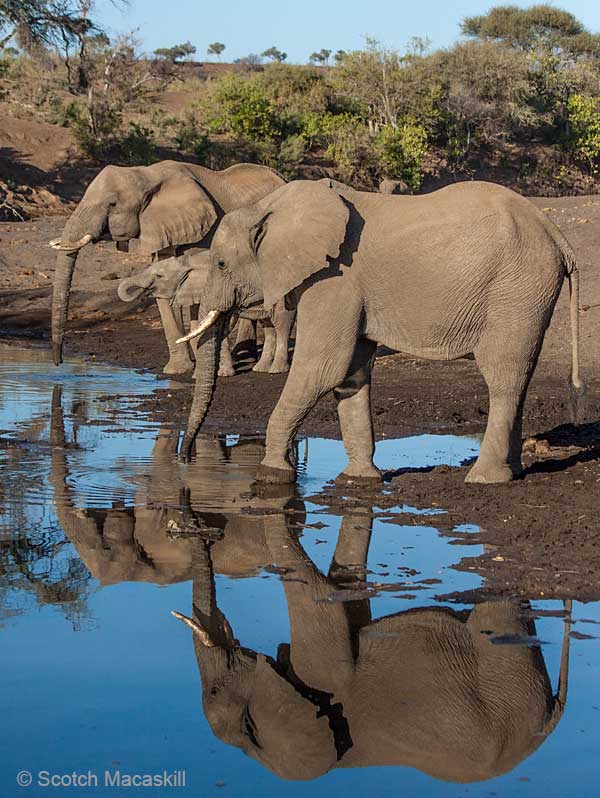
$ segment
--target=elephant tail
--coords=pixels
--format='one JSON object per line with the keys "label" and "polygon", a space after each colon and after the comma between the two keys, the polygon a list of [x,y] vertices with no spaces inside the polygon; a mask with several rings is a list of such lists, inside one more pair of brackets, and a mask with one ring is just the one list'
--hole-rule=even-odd
{"label": "elephant tail", "polygon": [[570,314],[572,363],[569,384],[570,406],[572,423],[578,424],[583,414],[586,386],[580,375],[580,322],[579,299],[579,272],[573,257],[572,262],[568,262],[565,255],[565,262],[570,291]]}
{"label": "elephant tail", "polygon": [[560,667],[557,692],[554,698],[552,710],[543,730],[544,737],[551,734],[562,718],[566,709],[568,689],[569,666],[570,644],[570,639],[572,620],[572,600],[568,599],[563,602],[565,611],[564,622],[563,638],[560,662]]}

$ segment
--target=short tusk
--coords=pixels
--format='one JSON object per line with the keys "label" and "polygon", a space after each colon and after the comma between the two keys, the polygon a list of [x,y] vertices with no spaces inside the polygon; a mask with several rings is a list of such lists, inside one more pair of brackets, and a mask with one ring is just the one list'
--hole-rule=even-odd
{"label": "short tusk", "polygon": [[176,340],[176,343],[185,343],[201,335],[209,329],[216,321],[221,313],[221,311],[215,310],[211,310],[199,325],[193,330],[186,335]]}
{"label": "short tusk", "polygon": [[214,644],[207,633],[200,624],[188,617],[176,611],[172,611],[171,614],[190,628],[200,641],[205,647],[214,647]]}
{"label": "short tusk", "polygon": [[54,239],[49,242],[49,246],[54,249],[62,251],[77,251],[87,245],[92,239],[92,235],[89,234],[82,237],[79,241],[72,243],[65,243],[60,239]]}

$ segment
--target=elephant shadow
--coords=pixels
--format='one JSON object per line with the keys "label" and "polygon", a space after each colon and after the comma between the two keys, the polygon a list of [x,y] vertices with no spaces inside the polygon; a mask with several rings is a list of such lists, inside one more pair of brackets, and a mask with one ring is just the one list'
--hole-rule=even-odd
{"label": "elephant shadow", "polygon": [[[562,424],[548,431],[537,435],[530,439],[534,452],[549,455],[547,459],[538,460],[523,470],[523,477],[533,474],[555,473],[568,470],[576,465],[595,461],[600,459],[600,421],[577,424]],[[560,453],[561,450],[567,455],[563,457],[552,457],[552,453]],[[577,450],[570,453],[571,448]]]}

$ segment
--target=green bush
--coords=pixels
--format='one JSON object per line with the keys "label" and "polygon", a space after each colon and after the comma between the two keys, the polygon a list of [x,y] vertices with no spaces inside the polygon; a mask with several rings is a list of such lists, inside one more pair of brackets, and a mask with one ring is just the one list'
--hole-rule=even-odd
{"label": "green bush", "polygon": [[304,160],[307,153],[307,144],[305,138],[301,135],[293,135],[283,140],[279,148],[279,152],[277,158],[277,162],[274,166],[277,170],[281,172],[286,179],[293,179],[297,177],[298,173],[298,169]]}
{"label": "green bush", "polygon": [[130,123],[130,128],[128,133],[120,140],[119,144],[122,160],[129,165],[147,165],[158,160],[157,148],[154,139],[154,132],[150,129],[135,123]]}
{"label": "green bush", "polygon": [[380,130],[376,138],[376,146],[383,172],[386,177],[403,180],[414,190],[418,189],[421,183],[423,174],[423,162],[428,152],[428,142],[426,129],[410,118],[403,121],[398,128],[386,127]]}
{"label": "green bush", "polygon": [[121,112],[108,103],[100,101],[94,105],[91,111],[84,103],[73,102],[65,109],[65,123],[71,130],[78,146],[83,154],[96,159],[103,159],[118,142],[122,121]]}
{"label": "green bush", "polygon": [[322,122],[323,135],[327,141],[326,154],[336,165],[341,178],[350,182],[357,180],[361,180],[366,183],[372,182],[368,177],[376,168],[375,159],[376,155],[368,127],[363,120],[356,116],[345,113],[336,115],[329,114],[324,116]]}
{"label": "green bush", "polygon": [[281,135],[282,129],[281,121],[273,105],[259,85],[252,78],[244,77],[234,73],[221,79],[210,93],[207,104],[201,108],[210,131],[218,133],[227,133],[236,137],[254,142],[273,141]]}
{"label": "green bush", "polygon": [[196,119],[192,116],[187,116],[182,119],[173,118],[170,121],[170,126],[173,130],[170,134],[171,139],[180,152],[193,154],[203,162],[207,159],[210,147],[210,141],[207,133],[201,129]]}
{"label": "green bush", "polygon": [[592,174],[598,172],[600,157],[600,103],[598,98],[579,94],[572,94],[567,101],[567,107],[570,131],[566,144],[568,149],[576,160],[586,162]]}

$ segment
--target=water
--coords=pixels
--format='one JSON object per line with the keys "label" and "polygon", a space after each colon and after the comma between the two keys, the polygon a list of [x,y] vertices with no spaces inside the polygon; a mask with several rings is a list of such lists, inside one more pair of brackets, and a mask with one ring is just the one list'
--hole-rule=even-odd
{"label": "water", "polygon": [[[349,506],[343,513],[314,499],[345,464],[341,443],[319,439],[299,442],[301,470],[297,491],[256,493],[251,486],[264,441],[241,439],[234,433],[200,441],[195,464],[177,464],[173,433],[146,419],[135,407],[158,383],[154,377],[74,361],[57,370],[42,352],[7,349],[0,352],[0,472],[0,702],[4,732],[0,752],[0,796],[26,795],[38,798],[129,795],[144,798],[208,796],[330,796],[349,791],[356,795],[523,796],[595,795],[595,762],[599,707],[599,648],[596,639],[571,639],[567,710],[554,729],[552,722],[566,628],[561,602],[461,602],[460,594],[483,586],[482,576],[453,568],[464,557],[476,557],[481,547],[437,532],[444,521],[443,502],[429,510]],[[476,455],[478,439],[447,436],[423,436],[379,443],[376,463],[387,469],[459,463]],[[127,788],[126,774],[155,774],[170,773],[171,785]],[[572,618],[600,622],[599,605],[574,603]],[[174,610],[193,617],[208,647],[170,612]],[[16,786],[20,771],[31,774],[33,786]],[[575,627],[594,636],[594,624]]]}

